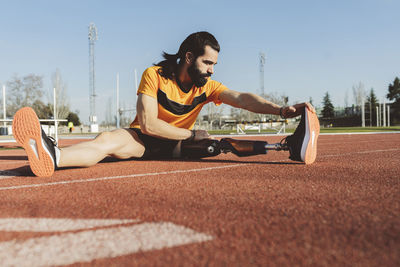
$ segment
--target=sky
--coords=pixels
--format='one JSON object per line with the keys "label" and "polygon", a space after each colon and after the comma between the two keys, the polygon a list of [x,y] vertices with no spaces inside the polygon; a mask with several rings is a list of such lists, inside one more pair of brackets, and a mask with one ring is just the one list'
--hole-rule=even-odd
{"label": "sky", "polygon": [[128,109],[135,106],[136,97],[134,72],[136,68],[139,81],[143,70],[162,59],[161,52],[176,53],[182,41],[191,33],[204,30],[212,33],[220,43],[221,49],[213,78],[234,90],[260,94],[259,53],[265,53],[264,80],[265,93],[289,96],[289,104],[312,100],[315,106],[322,106],[323,95],[328,91],[335,106],[344,106],[346,95],[348,104],[354,103],[352,87],[362,82],[366,91],[373,88],[379,99],[384,100],[388,86],[400,72],[400,22],[399,18],[400,0],[342,0],[330,1],[324,0],[240,1],[232,0],[196,1],[192,0],[178,1],[124,1],[120,0],[106,1],[88,1],[82,0],[56,1],[52,0],[18,1],[0,0],[1,7],[0,22],[0,85],[5,84],[15,75],[22,77],[32,73],[43,76],[44,92],[52,90],[51,78],[58,68],[67,87],[67,94],[72,111],[78,111],[82,121],[87,123],[89,118],[89,63],[88,26],[92,21],[98,29],[98,39],[95,45],[96,99],[96,113],[100,122],[105,119],[107,102],[111,100],[115,110],[116,94],[116,74],[120,76],[120,103],[123,108]]}

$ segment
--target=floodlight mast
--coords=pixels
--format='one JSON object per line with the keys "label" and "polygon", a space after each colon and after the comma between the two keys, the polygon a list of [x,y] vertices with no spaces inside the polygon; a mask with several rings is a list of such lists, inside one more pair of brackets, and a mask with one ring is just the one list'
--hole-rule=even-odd
{"label": "floodlight mast", "polygon": [[96,95],[95,86],[95,50],[94,52],[95,47],[95,43],[98,39],[98,34],[97,29],[94,23],[90,23],[89,28],[88,38],[89,40],[89,89],[90,111],[90,116],[89,118],[90,124],[96,124],[97,120],[96,113],[96,103],[95,99]]}

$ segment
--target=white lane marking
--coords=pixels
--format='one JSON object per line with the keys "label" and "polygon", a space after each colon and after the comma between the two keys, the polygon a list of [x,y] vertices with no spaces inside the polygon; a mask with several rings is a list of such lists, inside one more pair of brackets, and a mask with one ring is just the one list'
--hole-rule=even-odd
{"label": "white lane marking", "polygon": [[10,159],[12,160],[2,160],[0,163],[0,164],[4,165],[17,164],[30,162],[26,160],[16,160]]}
{"label": "white lane marking", "polygon": [[0,180],[3,179],[5,179],[14,178],[14,177],[19,175],[19,173],[14,171],[9,171],[5,170],[7,171],[0,170]]}
{"label": "white lane marking", "polygon": [[0,187],[0,190],[9,190],[26,188],[30,188],[48,186],[67,184],[80,183],[92,182],[101,181],[130,178],[147,176],[164,175],[193,172],[206,171],[218,169],[230,168],[248,165],[248,163],[240,163],[242,164],[237,164],[220,166],[203,168],[190,169],[186,170],[180,170],[170,171],[151,173],[136,174],[119,176],[104,177],[94,178],[81,179],[77,180],[63,181],[49,183],[37,184],[22,185],[18,186]]}
{"label": "white lane marking", "polygon": [[26,240],[14,240],[0,243],[0,252],[1,266],[28,266],[32,267],[37,266],[45,266],[64,265],[83,262],[89,262],[95,259],[115,257],[135,253],[141,251],[146,251],[155,250],[194,243],[209,241],[214,238],[209,235],[193,231],[192,229],[166,222],[161,222],[157,223],[145,223],[137,225],[87,231],[75,233],[67,233],[56,235],[43,237],[33,238]]}
{"label": "white lane marking", "polygon": [[365,151],[353,152],[337,154],[326,155],[322,155],[318,156],[318,158],[329,157],[343,156],[357,154],[365,154],[374,153],[387,152],[396,151],[400,151],[400,149],[387,149],[383,150],[375,150]]}
{"label": "white lane marking", "polygon": [[[58,185],[78,183],[94,182],[101,181],[105,181],[109,180],[130,178],[148,176],[163,175],[192,172],[206,171],[210,170],[219,169],[240,167],[252,164],[250,163],[244,163],[238,164],[228,165],[213,167],[195,169],[181,170],[152,173],[136,174],[120,176],[102,177],[66,181],[62,181],[50,183],[36,184],[4,187],[0,187],[0,191],[9,190],[40,187]],[[320,155],[316,158],[333,157],[340,157],[345,155],[362,154],[382,152],[399,151],[400,149],[388,149],[384,150],[375,150],[365,151],[346,153],[335,154],[329,155]],[[284,162],[288,160],[279,160],[277,161],[268,161],[271,162]]]}
{"label": "white lane marking", "polygon": [[19,232],[23,231],[36,232],[61,232],[77,230],[89,229],[91,228],[108,226],[125,224],[139,222],[139,220],[125,219],[126,220],[114,219],[80,219],[58,218],[0,218],[0,231],[14,231]]}

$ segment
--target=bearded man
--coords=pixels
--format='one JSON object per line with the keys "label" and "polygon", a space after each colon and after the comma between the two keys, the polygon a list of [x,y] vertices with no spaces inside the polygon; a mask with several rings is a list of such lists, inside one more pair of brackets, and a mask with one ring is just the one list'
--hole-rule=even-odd
{"label": "bearded man", "polygon": [[[232,152],[239,156],[246,156],[267,153],[267,150],[288,150],[291,159],[309,164],[315,161],[319,128],[319,123],[313,108],[308,102],[285,107],[280,106],[254,94],[231,90],[221,83],[210,78],[217,63],[220,47],[214,36],[207,32],[197,32],[188,36],[182,43],[177,54],[163,54],[164,60],[144,71],[138,90],[137,115],[129,128],[100,133],[95,139],[68,147],[60,148],[45,134],[34,111],[28,107],[20,109],[13,118],[13,131],[15,139],[26,151],[32,171],[36,176],[51,176],[56,168],[69,167],[89,167],[109,156],[121,159],[136,158],[199,158],[217,155],[222,152]],[[279,115],[284,119],[302,115],[300,123],[294,134],[277,144],[269,144],[263,141],[247,141],[224,138],[220,140],[212,139],[206,130],[193,130],[196,119],[204,105],[213,101],[216,105],[225,104],[257,113]]]}

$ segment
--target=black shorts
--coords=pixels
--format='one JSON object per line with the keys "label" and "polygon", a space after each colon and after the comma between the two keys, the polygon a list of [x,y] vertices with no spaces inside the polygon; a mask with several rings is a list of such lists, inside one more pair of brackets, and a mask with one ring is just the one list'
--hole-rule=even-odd
{"label": "black shorts", "polygon": [[136,128],[129,128],[129,130],[132,130],[137,133],[138,137],[143,143],[145,147],[145,151],[142,157],[140,158],[149,159],[167,159],[172,158],[172,156],[174,149],[178,143],[180,141],[176,140],[173,140],[158,138],[144,134],[142,133],[140,129]]}

